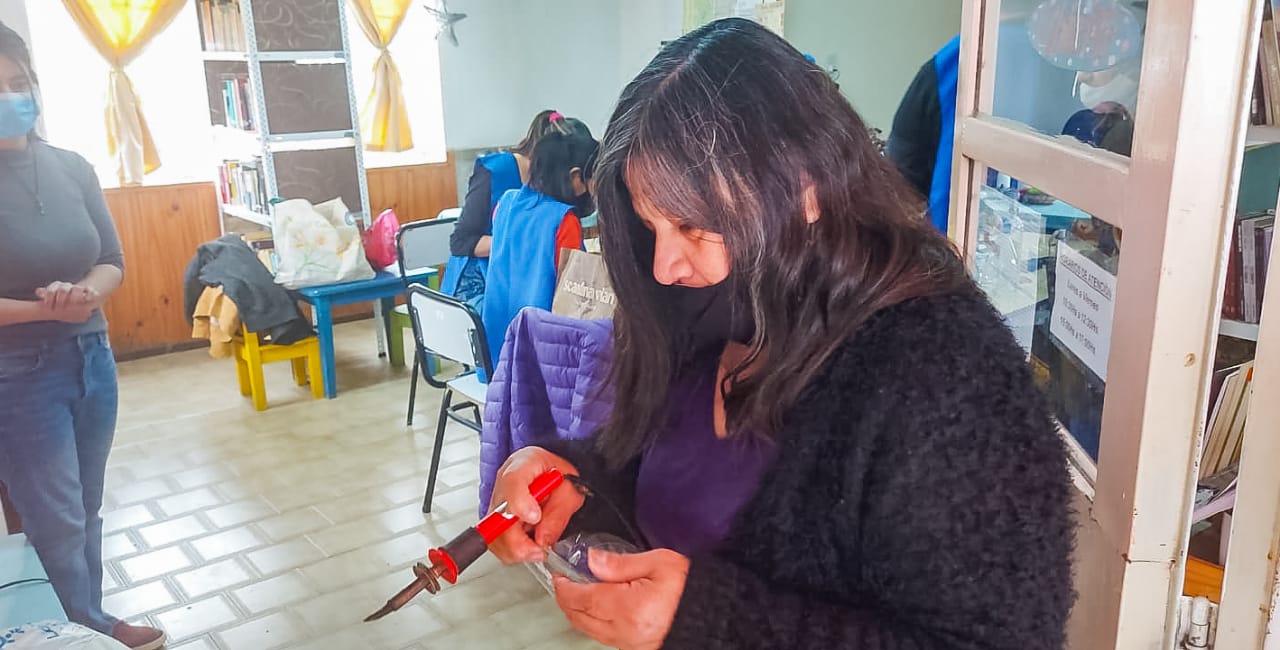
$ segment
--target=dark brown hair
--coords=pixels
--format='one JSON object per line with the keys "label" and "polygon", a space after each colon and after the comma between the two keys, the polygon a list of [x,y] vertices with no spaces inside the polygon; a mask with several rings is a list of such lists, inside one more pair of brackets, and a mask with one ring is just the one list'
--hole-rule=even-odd
{"label": "dark brown hair", "polygon": [[33,85],[37,85],[38,81],[32,64],[28,46],[19,33],[0,21],[0,56],[4,56],[13,60],[24,70]]}
{"label": "dark brown hair", "polygon": [[[775,34],[747,19],[725,19],[706,25],[667,45],[623,92],[601,144],[596,176],[603,250],[618,304],[614,317],[614,385],[618,398],[611,419],[599,437],[602,452],[617,466],[635,455],[661,425],[672,396],[667,393],[683,360],[678,342],[690,326],[688,312],[676,307],[683,288],[661,286],[652,275],[655,236],[642,224],[632,202],[636,195],[678,225],[721,234],[729,256],[735,309],[750,315],[754,326],[747,359],[727,375],[724,386],[729,433],[776,434],[783,418],[834,351],[877,311],[913,298],[954,290],[968,281],[954,248],[925,218],[924,207],[893,166],[878,153],[865,125],[828,76]],[[814,193],[820,217],[810,224],[804,208],[806,190]],[[764,367],[748,376],[743,370],[759,359]]]}
{"label": "dark brown hair", "polygon": [[562,117],[555,121],[554,128],[542,137],[533,149],[528,185],[541,193],[564,203],[574,204],[578,197],[573,188],[571,171],[576,168],[583,170],[585,184],[585,168],[589,163],[589,159],[596,154],[598,143],[593,137],[587,125],[576,119]]}
{"label": "dark brown hair", "polygon": [[548,109],[538,113],[531,122],[524,138],[511,150],[530,159],[537,144],[547,134],[557,132],[567,134],[566,128],[571,130],[572,125],[566,124],[567,120],[557,111]]}

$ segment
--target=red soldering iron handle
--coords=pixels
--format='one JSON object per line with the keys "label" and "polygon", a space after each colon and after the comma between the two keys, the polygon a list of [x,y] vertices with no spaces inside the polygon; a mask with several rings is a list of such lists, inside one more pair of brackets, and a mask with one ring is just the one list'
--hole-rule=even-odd
{"label": "red soldering iron handle", "polygon": [[[486,553],[490,544],[520,520],[508,511],[505,502],[489,514],[474,527],[468,529],[440,548],[431,550],[428,555],[433,567],[441,578],[450,583],[455,583],[459,574]],[[531,495],[540,503],[546,500],[550,495],[564,480],[562,473],[554,469],[546,472],[536,478],[529,486]]]}
{"label": "red soldering iron handle", "polygon": [[[515,524],[519,520],[516,516],[508,512],[505,507],[500,507],[488,515],[477,524],[476,529],[483,538],[486,544],[490,544]],[[538,476],[529,486],[530,493],[538,503],[543,503],[550,495],[564,480],[563,474],[559,470],[552,469]]]}
{"label": "red soldering iron handle", "polygon": [[531,494],[537,502],[541,503],[545,501],[550,495],[564,480],[562,473],[558,470],[552,469],[540,475],[530,484],[529,489]]}

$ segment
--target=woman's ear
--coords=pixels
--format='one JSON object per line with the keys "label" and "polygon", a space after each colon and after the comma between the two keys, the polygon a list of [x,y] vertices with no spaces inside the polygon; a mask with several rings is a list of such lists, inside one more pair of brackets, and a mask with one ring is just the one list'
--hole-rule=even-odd
{"label": "woman's ear", "polygon": [[581,167],[575,167],[570,170],[571,182],[575,195],[580,195],[586,193],[588,189],[586,184],[583,180],[583,171]]}

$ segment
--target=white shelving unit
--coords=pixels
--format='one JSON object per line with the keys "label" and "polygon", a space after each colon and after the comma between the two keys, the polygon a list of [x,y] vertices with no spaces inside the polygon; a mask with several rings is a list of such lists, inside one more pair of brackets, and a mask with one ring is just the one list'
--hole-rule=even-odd
{"label": "white shelving unit", "polygon": [[1259,325],[1227,319],[1222,319],[1219,333],[1225,336],[1252,341],[1258,341]]}
{"label": "white shelving unit", "polygon": [[231,204],[220,203],[220,207],[223,214],[254,223],[266,227],[270,228],[272,224],[270,215],[256,212],[246,206]]}
{"label": "white shelving unit", "polygon": [[[271,203],[278,199],[304,198],[315,204],[340,197],[351,211],[368,224],[370,209],[350,64],[347,16],[343,0],[239,0],[238,9],[243,36],[236,34],[231,42],[244,44],[244,51],[224,51],[206,39],[204,61],[215,147],[222,163],[243,161],[256,168],[263,187],[253,197],[254,206],[232,201],[229,189],[220,186],[223,233],[245,229],[246,223],[228,223],[226,216],[270,230],[273,223]],[[224,99],[223,86],[230,79],[245,85],[247,107]],[[241,129],[226,118],[229,111],[245,111],[253,129]],[[202,27],[206,21],[205,0],[200,0]],[[222,29],[235,28],[224,21],[212,21]]]}
{"label": "white shelving unit", "polygon": [[1280,126],[1251,125],[1248,128],[1246,139],[1246,146],[1250,147],[1261,146],[1269,144],[1280,143]]}

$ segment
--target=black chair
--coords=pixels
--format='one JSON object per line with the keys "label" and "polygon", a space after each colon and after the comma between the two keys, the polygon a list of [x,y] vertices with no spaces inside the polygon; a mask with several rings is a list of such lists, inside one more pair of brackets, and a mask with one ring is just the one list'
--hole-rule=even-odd
{"label": "black chair", "polygon": [[[422,375],[429,385],[444,391],[438,418],[431,464],[423,502],[423,513],[430,513],[447,421],[453,420],[479,433],[482,429],[480,406],[484,404],[488,385],[479,382],[476,369],[481,367],[489,377],[493,370],[488,344],[480,317],[466,304],[420,284],[409,286],[408,307],[414,334],[417,357],[424,359],[429,354],[461,364],[464,369],[451,378],[442,380],[428,371],[424,362]],[[473,417],[469,419],[459,413],[470,410]],[[455,394],[466,400],[453,404]]]}

